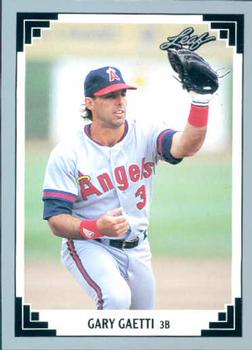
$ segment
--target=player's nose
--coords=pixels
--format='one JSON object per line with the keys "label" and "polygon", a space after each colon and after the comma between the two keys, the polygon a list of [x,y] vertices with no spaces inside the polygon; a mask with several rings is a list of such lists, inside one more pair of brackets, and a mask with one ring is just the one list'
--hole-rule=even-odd
{"label": "player's nose", "polygon": [[118,94],[116,100],[117,104],[125,104],[126,98],[124,95],[120,94]]}

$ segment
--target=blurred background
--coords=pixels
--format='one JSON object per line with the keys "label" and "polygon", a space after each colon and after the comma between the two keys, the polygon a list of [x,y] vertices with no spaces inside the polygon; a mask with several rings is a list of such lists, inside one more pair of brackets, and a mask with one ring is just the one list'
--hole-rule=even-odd
{"label": "blurred background", "polygon": [[[193,26],[196,36],[209,31],[208,24],[126,23],[66,23],[51,21],[51,29],[42,31],[42,38],[33,38],[33,44],[26,46],[25,128],[26,132],[25,169],[25,260],[27,268],[34,262],[59,262],[61,241],[50,233],[47,223],[42,220],[43,204],[41,198],[44,173],[49,153],[59,140],[66,137],[83,123],[80,113],[80,107],[84,100],[83,83],[86,74],[92,69],[107,65],[116,66],[121,70],[126,82],[137,86],[138,90],[128,92],[128,118],[159,119],[166,120],[171,128],[182,129],[186,122],[190,106],[190,98],[174,77],[174,73],[168,63],[166,52],[160,50],[158,46],[170,36],[178,35],[185,27]],[[202,150],[193,158],[184,160],[181,164],[174,166],[160,163],[155,180],[149,235],[154,258],[160,259],[171,258],[196,260],[207,259],[225,262],[226,292],[225,297],[230,296],[230,269],[232,241],[231,233],[232,159],[231,149],[232,117],[232,69],[233,49],[228,47],[226,40],[219,40],[217,31],[210,31],[210,35],[216,36],[217,40],[203,45],[196,51],[212,64],[215,69],[231,69],[231,74],[221,80],[220,88],[211,105],[207,138]],[[31,278],[27,269],[27,293],[28,299],[32,297],[29,289],[32,285]]]}

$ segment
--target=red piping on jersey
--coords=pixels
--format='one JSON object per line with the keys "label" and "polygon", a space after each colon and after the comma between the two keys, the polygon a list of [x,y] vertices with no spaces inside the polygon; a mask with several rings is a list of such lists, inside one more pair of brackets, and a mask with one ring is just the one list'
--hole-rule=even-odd
{"label": "red piping on jersey", "polygon": [[[100,143],[92,139],[91,134],[91,124],[88,124],[84,126],[84,131],[85,133],[92,141],[101,146],[105,146]],[[128,131],[128,123],[126,119],[125,122],[125,127],[124,132],[122,136],[117,143],[121,142],[123,140],[126,135]]]}
{"label": "red piping on jersey", "polygon": [[60,199],[64,199],[73,202],[76,200],[76,196],[69,194],[57,191],[49,190],[45,190],[43,193],[43,199],[53,198]]}
{"label": "red piping on jersey", "polygon": [[104,300],[103,300],[101,288],[94,282],[88,274],[83,265],[77,253],[75,248],[74,243],[72,240],[68,240],[67,242],[68,248],[73,259],[78,269],[86,281],[95,291],[98,297],[98,305],[97,309],[100,310],[104,309],[103,308]]}

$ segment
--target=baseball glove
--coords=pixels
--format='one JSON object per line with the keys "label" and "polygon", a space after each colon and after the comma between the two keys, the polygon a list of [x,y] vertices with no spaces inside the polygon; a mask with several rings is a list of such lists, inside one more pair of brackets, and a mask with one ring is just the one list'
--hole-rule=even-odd
{"label": "baseball glove", "polygon": [[167,51],[168,55],[168,59],[171,65],[174,70],[178,75],[181,83],[184,89],[195,92],[198,94],[213,94],[217,90],[219,85],[218,80],[218,75],[204,59],[200,56],[194,52],[188,49],[177,49],[179,50],[169,48]]}

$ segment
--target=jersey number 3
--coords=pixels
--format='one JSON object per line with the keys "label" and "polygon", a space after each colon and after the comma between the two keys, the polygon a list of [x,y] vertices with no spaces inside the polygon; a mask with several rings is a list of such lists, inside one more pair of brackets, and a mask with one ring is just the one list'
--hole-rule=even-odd
{"label": "jersey number 3", "polygon": [[145,207],[147,198],[146,195],[146,190],[145,185],[143,185],[136,191],[135,196],[140,198],[140,200],[137,204],[137,208],[139,209],[143,209]]}

